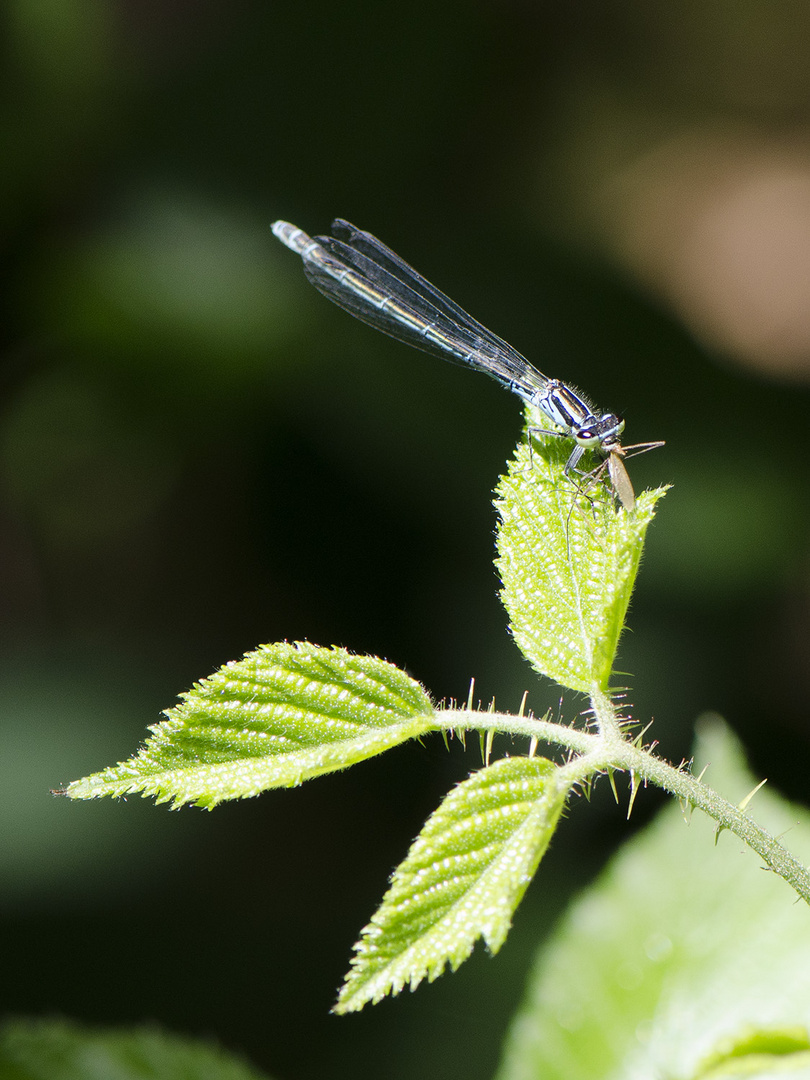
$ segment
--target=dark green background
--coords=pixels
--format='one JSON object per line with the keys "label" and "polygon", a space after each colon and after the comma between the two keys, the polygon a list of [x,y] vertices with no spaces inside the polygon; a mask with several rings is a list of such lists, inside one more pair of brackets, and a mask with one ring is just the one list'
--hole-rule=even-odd
{"label": "dark green background", "polygon": [[[306,286],[299,261],[272,238],[268,225],[279,216],[317,234],[339,214],[374,232],[551,375],[568,380],[626,417],[628,442],[664,438],[668,446],[631,464],[635,485],[674,483],[653,527],[621,655],[635,713],[675,761],[688,754],[696,715],[718,709],[747,742],[756,770],[795,798],[804,795],[807,766],[807,397],[803,390],[763,382],[704,350],[564,223],[571,206],[545,177],[566,139],[566,95],[579,70],[669,105],[651,44],[678,57],[621,3],[207,3],[42,3],[6,8],[0,195],[3,273],[0,408],[0,891],[5,1011],[119,1024],[154,1019],[178,1032],[214,1036],[278,1077],[489,1077],[536,944],[572,891],[592,876],[628,828],[605,790],[571,811],[498,959],[477,956],[455,976],[345,1020],[327,1014],[354,941],[424,817],[480,757],[434,739],[313,784],[205,813],[141,803],[70,804],[47,791],[131,754],[161,711],[195,680],[263,641],[305,639],[385,656],[421,680],[436,698],[466,698],[472,676],[479,699],[516,710],[526,688],[534,711],[559,708],[559,691],[535,678],[508,637],[493,569],[492,488],[521,428],[520,402],[488,380],[400,346],[348,318]],[[717,113],[711,89],[697,79],[690,109]],[[642,791],[634,821],[644,821],[658,801]]]}

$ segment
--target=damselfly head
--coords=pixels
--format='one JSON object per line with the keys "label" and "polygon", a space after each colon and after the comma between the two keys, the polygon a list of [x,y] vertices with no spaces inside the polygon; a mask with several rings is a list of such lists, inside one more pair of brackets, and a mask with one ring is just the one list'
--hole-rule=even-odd
{"label": "damselfly head", "polygon": [[601,449],[607,453],[619,447],[621,434],[625,426],[624,420],[614,414],[606,413],[596,417],[588,417],[594,422],[588,423],[573,430],[572,434],[576,442],[580,447]]}

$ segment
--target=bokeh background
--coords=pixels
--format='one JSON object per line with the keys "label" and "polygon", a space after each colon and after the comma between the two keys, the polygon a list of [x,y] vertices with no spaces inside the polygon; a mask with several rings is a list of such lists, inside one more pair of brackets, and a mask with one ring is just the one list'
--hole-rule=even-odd
{"label": "bokeh background", "polygon": [[[560,708],[557,689],[536,679],[507,636],[494,573],[491,492],[522,425],[519,402],[490,381],[396,344],[347,317],[306,285],[299,261],[272,238],[268,224],[281,216],[316,234],[341,215],[374,232],[549,374],[568,380],[627,419],[627,442],[665,438],[667,447],[631,463],[635,485],[674,484],[653,527],[621,654],[634,710],[673,759],[688,757],[695,717],[718,709],[744,739],[756,770],[793,798],[805,797],[809,744],[808,382],[810,363],[810,8],[800,0],[650,4],[637,0],[433,0],[429,3],[8,0],[3,11],[0,213],[3,270],[0,411],[0,897],[4,966],[2,1011],[116,1024],[155,1020],[178,1032],[214,1037],[278,1077],[489,1077],[534,949],[570,895],[592,877],[629,828],[605,790],[571,812],[499,958],[477,956],[456,975],[346,1020],[328,1015],[353,942],[426,814],[479,760],[476,747],[410,746],[344,774],[207,813],[144,803],[69,804],[48,790],[131,754],[159,713],[194,681],[261,642],[302,639],[381,654],[419,677],[437,698],[465,698],[473,676],[478,699],[516,710],[526,689],[534,711]],[[633,823],[649,818],[658,800],[641,792]]]}

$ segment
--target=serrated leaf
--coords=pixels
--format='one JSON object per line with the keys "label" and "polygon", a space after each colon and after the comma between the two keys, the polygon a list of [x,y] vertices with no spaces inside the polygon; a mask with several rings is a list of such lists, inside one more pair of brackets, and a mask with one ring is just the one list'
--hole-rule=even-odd
{"label": "serrated leaf", "polygon": [[454,971],[470,954],[477,939],[482,938],[492,953],[498,951],[507,934],[513,914],[539,864],[559,820],[568,790],[558,779],[558,768],[547,759],[518,757],[503,759],[477,772],[450,792],[438,810],[432,815],[392,879],[392,883],[371,923],[364,929],[335,1011],[349,1012],[401,990],[407,982],[413,990],[424,977],[433,982],[449,964]]}
{"label": "serrated leaf", "polygon": [[[649,1080],[653,1077],[676,1077],[680,1080],[727,1080],[731,1077],[810,1077],[810,913],[775,874],[764,872],[758,859],[733,835],[724,831],[715,842],[716,823],[695,810],[686,826],[680,806],[672,804],[614,858],[596,883],[573,907],[554,938],[540,951],[525,1001],[508,1038],[498,1080]],[[706,780],[734,804],[755,784],[745,769],[738,745],[724,728],[715,727],[703,733],[696,757],[711,763]],[[757,821],[775,835],[784,835],[792,851],[806,862],[810,853],[810,814],[764,789],[753,800]]]}
{"label": "serrated leaf", "polygon": [[[617,505],[608,486],[601,477],[581,492],[563,472],[570,449],[569,441],[547,437],[542,441],[536,438],[522,441],[497,489],[496,507],[499,512],[497,565],[503,585],[501,596],[510,618],[511,629],[518,646],[537,671],[574,690],[586,692],[607,687],[641,555],[645,533],[665,488],[641,493],[632,512]],[[537,418],[529,411],[529,429],[537,427]]]}
{"label": "serrated leaf", "polygon": [[135,757],[68,785],[65,794],[72,798],[87,799],[138,792],[178,806],[189,802],[209,808],[224,800],[249,797],[271,788],[297,785],[305,780],[347,767],[430,730],[434,713],[429,697],[420,685],[392,664],[372,656],[358,656],[340,648],[323,648],[306,643],[266,645],[225,666],[184,695],[181,703],[166,712],[167,720],[151,728],[152,735]]}
{"label": "serrated leaf", "polygon": [[168,1034],[153,1026],[122,1029],[97,1029],[61,1020],[14,1020],[5,1022],[0,1031],[0,1075],[9,1080],[123,1080],[262,1080],[266,1076],[215,1045]]}

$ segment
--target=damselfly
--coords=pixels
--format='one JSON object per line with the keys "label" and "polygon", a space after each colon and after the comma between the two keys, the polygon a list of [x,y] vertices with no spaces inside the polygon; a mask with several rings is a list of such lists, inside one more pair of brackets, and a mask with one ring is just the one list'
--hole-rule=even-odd
{"label": "damselfly", "polygon": [[276,221],[271,228],[277,238],[302,257],[306,277],[325,296],[357,318],[399,340],[427,352],[486,372],[541,412],[558,429],[544,433],[573,439],[575,444],[566,463],[564,474],[581,473],[577,467],[586,450],[595,450],[606,459],[595,473],[607,468],[614,491],[627,511],[635,507],[635,494],[623,460],[632,451],[638,453],[663,444],[658,442],[622,447],[620,440],[625,421],[613,413],[598,413],[583,396],[564,383],[541,373],[508,343],[481,325],[379,240],[339,218],[332,223],[332,236],[311,237],[288,222]]}

